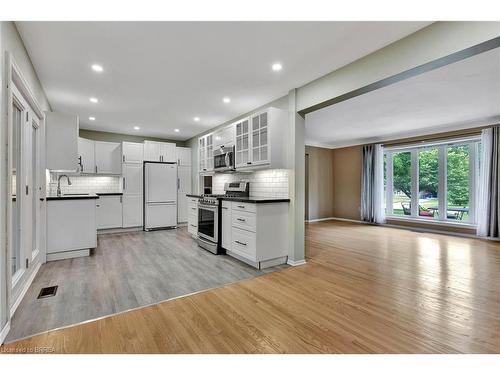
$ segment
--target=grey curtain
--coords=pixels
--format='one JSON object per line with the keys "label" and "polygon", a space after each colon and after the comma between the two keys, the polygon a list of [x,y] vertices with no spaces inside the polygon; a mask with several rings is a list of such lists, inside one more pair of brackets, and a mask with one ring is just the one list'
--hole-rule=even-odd
{"label": "grey curtain", "polygon": [[493,237],[496,238],[500,237],[500,224],[499,220],[500,204],[499,190],[500,168],[500,127],[496,126],[489,129],[484,129],[482,133],[482,138],[481,142],[482,146],[480,178],[477,217],[477,234],[481,236]]}
{"label": "grey curtain", "polygon": [[375,156],[374,145],[364,145],[362,151],[362,172],[361,195],[361,220],[369,222],[375,222],[375,211],[373,203],[374,190],[375,162]]}

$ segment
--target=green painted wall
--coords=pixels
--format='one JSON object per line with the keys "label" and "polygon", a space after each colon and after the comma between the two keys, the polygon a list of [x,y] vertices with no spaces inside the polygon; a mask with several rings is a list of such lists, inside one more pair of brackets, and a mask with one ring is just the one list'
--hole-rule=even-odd
{"label": "green painted wall", "polygon": [[147,137],[131,135],[114,133],[89,130],[84,129],[80,129],[79,132],[80,137],[98,141],[119,142],[125,141],[141,143],[145,140],[156,141],[161,142],[176,143],[176,145],[180,147],[184,147],[186,142],[184,141],[178,141],[159,138],[151,137]]}

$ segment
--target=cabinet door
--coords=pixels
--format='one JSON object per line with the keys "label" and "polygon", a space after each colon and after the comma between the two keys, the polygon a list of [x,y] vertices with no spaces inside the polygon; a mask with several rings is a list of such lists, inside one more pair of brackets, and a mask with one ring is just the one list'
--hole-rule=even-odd
{"label": "cabinet door", "polygon": [[207,170],[206,159],[206,138],[205,136],[199,138],[199,172],[203,172]]}
{"label": "cabinet door", "polygon": [[214,168],[213,161],[213,151],[214,147],[213,146],[213,135],[211,134],[207,136],[207,143],[206,156],[207,160],[206,163],[206,167],[207,171],[213,171],[213,166]]}
{"label": "cabinet door", "polygon": [[231,233],[232,229],[231,216],[231,207],[230,202],[224,202],[223,200],[222,205],[222,234],[221,243],[223,248],[227,250],[231,250]]}
{"label": "cabinet door", "polygon": [[145,225],[146,229],[158,228],[176,226],[177,224],[177,204],[154,203],[152,204],[146,204]]}
{"label": "cabinet door", "polygon": [[182,147],[176,147],[177,161],[178,165],[181,166],[191,166],[191,150],[190,148]]}
{"label": "cabinet door", "polygon": [[160,146],[160,142],[146,141],[144,143],[144,160],[147,161],[161,161]]}
{"label": "cabinet door", "polygon": [[100,229],[117,228],[122,227],[122,196],[100,196],[97,202],[96,218],[97,220],[97,228]]}
{"label": "cabinet door", "polygon": [[142,194],[132,195],[134,194],[124,194],[122,202],[123,202],[123,213],[122,217],[123,221],[123,228],[138,227],[143,225],[143,198]]}
{"label": "cabinet door", "polygon": [[176,147],[175,143],[161,143],[160,146],[160,151],[161,161],[164,162],[177,162],[176,153]]}
{"label": "cabinet door", "polygon": [[268,116],[267,112],[263,112],[263,113],[256,115],[251,118],[251,160],[252,164],[264,164],[269,163],[269,149]]}
{"label": "cabinet door", "polygon": [[78,138],[78,149],[80,161],[80,167],[81,173],[95,173],[95,158],[94,141],[83,138]]}
{"label": "cabinet door", "polygon": [[187,197],[185,192],[178,191],[177,210],[177,219],[178,223],[183,223],[187,222],[188,218],[188,197]]}
{"label": "cabinet door", "polygon": [[45,121],[46,127],[45,131],[46,153],[46,168],[50,170],[74,172],[78,170],[78,144],[79,122],[78,117],[74,115],[69,115],[56,112],[45,112]]}
{"label": "cabinet door", "polygon": [[236,143],[235,147],[236,155],[236,167],[242,167],[247,166],[252,164],[250,151],[251,147],[250,143],[251,141],[249,134],[250,134],[249,119],[244,119],[236,124]]}
{"label": "cabinet door", "polygon": [[125,164],[122,166],[123,172],[123,184],[122,186],[124,194],[142,194],[143,190],[143,168],[142,164]]}
{"label": "cabinet door", "polygon": [[95,141],[95,153],[96,173],[101,174],[121,174],[122,170],[122,157],[121,144],[119,143],[107,142]]}
{"label": "cabinet door", "polygon": [[127,163],[137,163],[142,164],[144,157],[144,145],[140,143],[124,142],[122,144],[122,162]]}

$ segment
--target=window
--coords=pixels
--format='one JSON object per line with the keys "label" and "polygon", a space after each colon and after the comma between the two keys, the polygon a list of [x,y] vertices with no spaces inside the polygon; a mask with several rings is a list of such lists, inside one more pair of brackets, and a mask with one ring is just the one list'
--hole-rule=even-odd
{"label": "window", "polygon": [[385,148],[385,204],[387,216],[416,218],[432,221],[445,221],[475,224],[476,220],[475,216],[476,188],[478,186],[480,141],[479,137],[466,138],[430,143],[421,143],[413,146],[389,147]]}

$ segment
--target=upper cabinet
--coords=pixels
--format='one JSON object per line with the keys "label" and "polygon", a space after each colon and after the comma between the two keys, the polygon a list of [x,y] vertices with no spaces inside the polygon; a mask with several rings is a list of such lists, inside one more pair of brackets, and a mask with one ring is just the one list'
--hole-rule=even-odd
{"label": "upper cabinet", "polygon": [[97,174],[115,174],[120,175],[122,172],[122,152],[120,143],[96,141],[95,144],[95,170]]}
{"label": "upper cabinet", "polygon": [[95,143],[94,141],[79,137],[78,142],[78,146],[80,170],[81,173],[95,173]]}
{"label": "upper cabinet", "polygon": [[191,149],[186,147],[176,147],[176,157],[178,165],[179,166],[191,166],[192,163],[191,158]]}
{"label": "upper cabinet", "polygon": [[144,145],[141,143],[126,142],[122,142],[122,162],[125,163],[142,164],[144,159]]}
{"label": "upper cabinet", "polygon": [[213,171],[213,151],[214,147],[213,142],[213,133],[205,135],[199,138],[199,171],[203,173],[204,172],[208,172]]}
{"label": "upper cabinet", "polygon": [[175,143],[167,143],[152,141],[144,141],[144,160],[147,161],[170,162],[174,163],[177,161],[176,156],[176,147]]}
{"label": "upper cabinet", "polygon": [[213,170],[213,150],[221,146],[235,145],[235,169],[273,168],[274,169],[287,168],[287,124],[288,118],[286,110],[270,107],[265,110],[257,112],[230,125],[198,139],[199,147],[199,169],[201,173]]}
{"label": "upper cabinet", "polygon": [[79,169],[78,148],[79,121],[78,116],[55,112],[45,112],[46,130],[46,168],[53,171],[59,171],[74,172]]}
{"label": "upper cabinet", "polygon": [[92,174],[121,175],[122,171],[121,162],[122,164],[122,148],[120,143],[96,141],[90,140],[83,138],[78,138],[78,162],[81,173]]}

